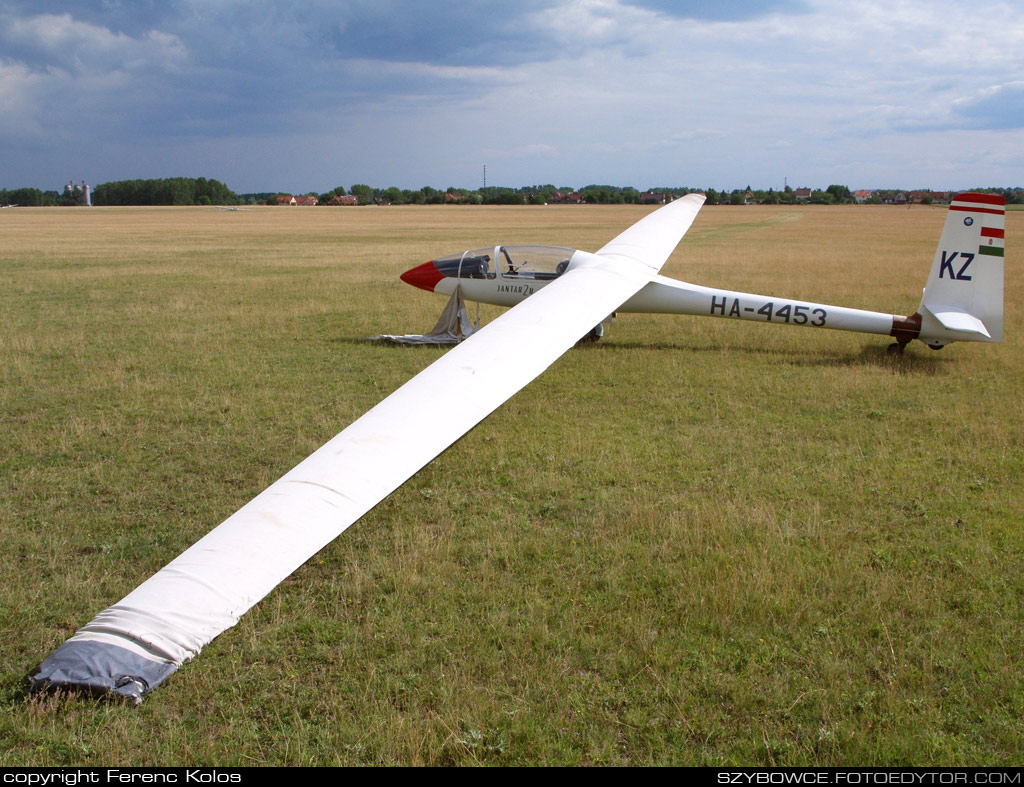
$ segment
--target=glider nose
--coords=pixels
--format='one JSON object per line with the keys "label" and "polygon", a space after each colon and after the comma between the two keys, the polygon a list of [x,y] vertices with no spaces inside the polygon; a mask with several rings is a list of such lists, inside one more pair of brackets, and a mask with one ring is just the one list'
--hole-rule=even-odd
{"label": "glider nose", "polygon": [[435,265],[433,261],[429,261],[413,268],[405,272],[400,275],[401,280],[411,285],[428,291],[433,292],[436,284],[444,278]]}

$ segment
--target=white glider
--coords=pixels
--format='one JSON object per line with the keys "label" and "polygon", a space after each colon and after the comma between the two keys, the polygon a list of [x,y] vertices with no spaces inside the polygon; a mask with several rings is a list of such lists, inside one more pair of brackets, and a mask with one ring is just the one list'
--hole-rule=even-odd
{"label": "white glider", "polygon": [[[365,414],[118,603],[100,613],[43,661],[32,681],[34,688],[67,687],[120,695],[141,703],[142,697],[192,657],[306,561],[550,365],[591,329],[652,281],[694,219],[705,196],[689,195],[653,212],[595,253],[575,251],[560,278],[468,338]],[[457,400],[462,405],[443,419],[422,419],[422,402]]]}
{"label": "white glider", "polygon": [[[904,316],[704,287],[658,275],[618,307],[617,312],[680,314],[721,317],[870,333],[895,337],[892,349],[899,352],[916,337],[936,350],[953,341],[1000,341],[1002,333],[1003,287],[1004,197],[978,193],[961,193],[952,200],[921,306],[915,315]],[[561,247],[520,245],[481,248],[437,258],[402,273],[402,281],[423,289],[451,296],[457,286],[466,300],[511,307],[558,279],[569,266],[575,250]],[[614,247],[619,253],[628,254],[632,245],[644,237],[639,224],[618,237],[601,251]],[[599,324],[589,336],[595,339],[603,332]]]}
{"label": "white glider", "polygon": [[[657,275],[705,201],[703,195],[688,195],[651,213],[594,253],[558,247],[494,246],[434,260],[404,273],[402,279],[427,290],[452,293],[458,285],[469,299],[514,306],[405,384],[115,605],[105,609],[44,660],[32,680],[34,687],[72,687],[125,696],[138,702],[312,556],[544,370],[589,331],[616,311],[659,312],[715,316],[891,335],[898,350],[917,337],[936,350],[953,341],[1001,341],[1002,335],[1004,212],[1003,197],[965,192],[952,200],[920,308],[914,316],[901,316],[701,287]],[[443,419],[422,419],[422,402],[460,401]]]}

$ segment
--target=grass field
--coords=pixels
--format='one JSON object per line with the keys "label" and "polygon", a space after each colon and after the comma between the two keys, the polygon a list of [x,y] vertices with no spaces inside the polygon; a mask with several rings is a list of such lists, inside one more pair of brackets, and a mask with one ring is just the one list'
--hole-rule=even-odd
{"label": "grass field", "polygon": [[[3,535],[0,623],[0,765],[283,764],[1022,764],[1024,743],[1024,340],[1019,305],[1024,297],[1024,212],[1007,214],[1006,341],[1001,345],[957,344],[936,353],[916,342],[900,360],[886,356],[884,338],[689,317],[621,315],[599,345],[574,350],[328,547],[137,707],[78,698],[27,695],[26,678],[54,648],[442,352],[365,343],[373,334],[417,332],[430,328],[444,301],[399,283],[399,272],[443,253],[498,242],[539,242],[595,249],[646,212],[642,207],[531,208],[195,209],[15,209],[0,214],[0,525]],[[900,313],[915,312],[945,216],[943,208],[706,208],[663,272],[707,285]]]}

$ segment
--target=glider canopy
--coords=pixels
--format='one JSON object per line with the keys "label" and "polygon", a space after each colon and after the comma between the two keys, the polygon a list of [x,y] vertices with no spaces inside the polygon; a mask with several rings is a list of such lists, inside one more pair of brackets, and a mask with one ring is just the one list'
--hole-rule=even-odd
{"label": "glider canopy", "polygon": [[432,292],[440,280],[447,277],[466,279],[494,279],[498,277],[518,280],[527,279],[551,281],[566,271],[576,250],[565,247],[541,245],[500,245],[446,255],[427,262],[403,273],[400,278],[407,283]]}

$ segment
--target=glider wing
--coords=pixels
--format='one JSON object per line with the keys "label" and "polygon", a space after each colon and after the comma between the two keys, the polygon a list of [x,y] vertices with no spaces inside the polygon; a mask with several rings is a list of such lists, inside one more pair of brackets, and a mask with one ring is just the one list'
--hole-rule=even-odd
{"label": "glider wing", "polygon": [[[705,198],[691,195],[657,210],[596,253],[576,252],[567,272],[444,355],[332,439],[115,605],[103,611],[44,660],[32,683],[36,686],[69,686],[120,694],[137,702],[273,589],[290,574],[445,449],[542,372],[593,327],[650,281],[692,222]],[[439,403],[458,401],[459,408],[446,407],[438,417]]]}

